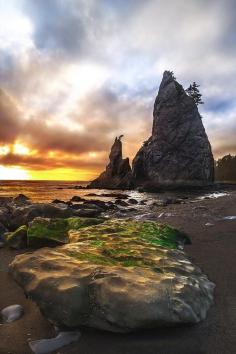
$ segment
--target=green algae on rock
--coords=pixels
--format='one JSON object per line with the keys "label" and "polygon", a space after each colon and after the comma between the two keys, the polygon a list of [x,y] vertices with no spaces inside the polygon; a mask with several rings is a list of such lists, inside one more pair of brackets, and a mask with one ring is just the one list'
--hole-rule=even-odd
{"label": "green algae on rock", "polygon": [[77,230],[81,228],[101,223],[105,220],[101,218],[88,218],[72,217],[65,219],[55,218],[46,218],[37,217],[33,221],[29,223],[28,234],[27,232],[28,244],[30,246],[41,246],[51,244],[64,244],[69,242],[68,234],[69,230]]}
{"label": "green algae on rock", "polygon": [[26,225],[22,225],[13,232],[7,233],[6,239],[5,242],[9,247],[16,249],[26,248],[27,246],[27,227]]}
{"label": "green algae on rock", "polygon": [[213,292],[214,286],[197,266],[193,265],[183,251],[177,248],[180,240],[185,240],[186,236],[173,228],[153,222],[145,222],[125,220],[111,220],[100,224],[69,232],[69,236],[72,243],[52,249],[44,248],[32,253],[17,256],[10,266],[10,270],[15,279],[23,288],[26,294],[35,301],[45,316],[56,325],[70,328],[85,326],[116,332],[128,332],[144,328],[148,328],[177,325],[183,323],[196,323],[204,319],[209,308],[213,301]]}
{"label": "green algae on rock", "polygon": [[76,247],[68,252],[68,255],[78,260],[91,261],[98,265],[119,265],[125,267],[134,267],[132,266],[146,267],[155,266],[155,257],[148,257],[152,254],[151,249],[157,255],[160,247],[171,249],[175,249],[181,246],[185,243],[190,243],[189,237],[184,233],[168,225],[152,221],[117,220],[110,220],[93,227],[88,227],[77,231],[73,230],[69,231],[70,242],[73,243],[86,243],[86,250],[83,251],[84,247]]}
{"label": "green algae on rock", "polygon": [[78,242],[86,240],[89,242],[92,240],[97,243],[104,241],[109,242],[110,238],[112,242],[115,237],[116,246],[120,242],[125,245],[127,240],[131,240],[151,244],[174,249],[181,245],[191,243],[189,236],[182,232],[172,227],[172,226],[152,221],[145,221],[123,220],[118,219],[116,220],[110,220],[98,225],[94,228],[87,228],[84,230],[79,230],[78,232],[72,231],[70,233],[70,242]]}

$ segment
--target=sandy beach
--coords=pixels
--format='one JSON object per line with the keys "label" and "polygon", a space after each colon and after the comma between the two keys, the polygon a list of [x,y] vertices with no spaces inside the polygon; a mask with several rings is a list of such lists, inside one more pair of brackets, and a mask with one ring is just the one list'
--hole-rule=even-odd
{"label": "sandy beach", "polygon": [[[111,354],[234,354],[236,345],[236,272],[235,268],[236,256],[236,220],[224,220],[224,216],[236,216],[236,192],[235,187],[229,195],[214,199],[205,199],[199,202],[174,205],[158,208],[157,213],[165,213],[159,220],[177,227],[191,235],[192,245],[185,246],[185,251],[192,259],[216,285],[215,292],[215,304],[210,310],[206,320],[199,324],[191,327],[165,328],[130,334],[115,334],[87,329],[81,329],[81,338],[77,343],[63,348],[55,353],[62,354],[98,354],[102,353]],[[33,340],[52,337],[54,333],[54,328],[40,313],[36,305],[26,298],[22,290],[14,281],[8,273],[8,265],[19,252],[2,248],[0,252],[0,308],[13,304],[20,304],[24,307],[25,315],[19,320],[13,323],[0,325],[0,354],[27,354],[32,353],[28,345],[28,340]],[[213,225],[205,225],[209,223]]]}

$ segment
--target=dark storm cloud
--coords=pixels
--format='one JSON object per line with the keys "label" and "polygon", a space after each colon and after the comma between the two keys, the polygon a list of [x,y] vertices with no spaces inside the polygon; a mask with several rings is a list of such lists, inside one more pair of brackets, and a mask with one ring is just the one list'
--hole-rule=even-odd
{"label": "dark storm cloud", "polygon": [[17,107],[16,102],[2,90],[0,90],[0,139],[1,143],[13,143],[18,138],[32,147],[37,149],[46,151],[51,150],[56,150],[66,152],[70,152],[81,153],[95,150],[99,151],[107,147],[106,141],[104,141],[104,137],[100,134],[97,135],[98,129],[102,130],[103,126],[97,129],[95,124],[93,130],[89,130],[82,133],[72,131],[61,126],[48,126],[44,118],[40,117],[25,119],[24,115]]}
{"label": "dark storm cloud", "polygon": [[25,1],[25,10],[33,21],[34,27],[34,34],[33,38],[36,45],[39,49],[56,51],[56,53],[66,52],[69,55],[77,54],[83,51],[86,40],[88,40],[88,36],[85,24],[86,19],[84,16],[83,5],[76,7],[74,1],[69,0],[67,1],[48,0],[46,1]]}
{"label": "dark storm cloud", "polygon": [[22,117],[22,115],[20,111],[17,107],[15,103],[4,91],[0,89],[0,143],[6,143],[14,141],[17,137],[21,131],[23,126]]}
{"label": "dark storm cloud", "polygon": [[103,3],[92,0],[56,0],[38,1],[24,0],[24,10],[31,20],[33,24],[33,40],[35,45],[38,49],[51,55],[59,60],[89,59],[95,59],[99,56],[103,57],[106,51],[106,47],[102,47],[104,43],[104,38],[109,32],[113,26],[110,18],[106,16],[106,8],[104,8]]}
{"label": "dark storm cloud", "polygon": [[25,156],[9,153],[3,156],[0,156],[0,164],[7,166],[20,166],[28,170],[48,170],[56,168],[63,168],[68,167],[70,168],[89,169],[91,170],[101,168],[104,166],[104,162],[99,160],[91,161],[86,160],[72,159],[68,162],[64,157],[56,158],[49,158],[42,155],[40,156]]}
{"label": "dark storm cloud", "polygon": [[85,97],[84,101],[79,101],[82,108],[79,114],[75,114],[72,118],[76,121],[86,120],[86,126],[87,130],[96,132],[97,137],[102,136],[108,149],[115,135],[125,134],[125,144],[127,148],[127,152],[131,158],[135,152],[132,148],[134,143],[137,150],[137,145],[142,143],[147,137],[150,134],[152,121],[152,109],[155,95],[155,91],[153,88],[151,97],[149,90],[140,92],[131,92],[123,86],[122,93],[120,92],[120,88],[109,88],[112,84],[107,82],[103,87],[96,91],[91,93],[89,97]]}
{"label": "dark storm cloud", "polygon": [[[85,129],[81,131],[75,131],[58,124],[48,125],[45,116],[32,117],[28,119],[24,118],[22,112],[17,108],[16,104],[8,95],[1,91],[0,100],[0,124],[3,128],[0,132],[1,141],[7,143],[12,144],[17,138],[32,149],[38,149],[40,152],[57,151],[64,153],[78,154],[78,165],[83,163],[79,160],[79,156],[84,153],[88,153],[92,151],[101,152],[107,152],[116,134],[117,135],[123,133],[129,136],[136,129],[132,124],[136,125],[140,124],[141,137],[147,134],[150,121],[150,106],[149,101],[142,101],[141,98],[139,103],[129,97],[122,98],[113,91],[105,88],[93,92],[90,99],[86,98],[80,104],[83,108],[79,115],[75,115],[73,118],[75,122],[85,122]],[[1,161],[7,163],[14,160],[14,155],[10,155]],[[129,119],[131,125],[127,132],[124,128],[124,122]],[[71,166],[71,161],[66,161],[67,166]],[[17,157],[19,161],[23,162],[23,158]],[[37,161],[34,157],[32,162]],[[144,117],[147,116],[146,123]],[[30,162],[30,158],[26,161]]]}
{"label": "dark storm cloud", "polygon": [[[85,130],[79,131],[71,131],[69,125],[68,128],[59,125],[48,126],[43,118],[37,117],[31,119],[27,124],[24,130],[28,132],[24,140],[34,147],[44,150],[55,150],[79,154],[92,151],[101,152],[107,152],[113,140],[116,135],[125,134],[128,141],[132,142],[132,137],[137,128],[137,133],[134,140],[142,140],[148,132],[152,119],[151,115],[152,105],[149,98],[144,99],[145,95],[141,96],[137,95],[133,96],[120,95],[119,92],[108,88],[110,84],[106,83],[102,88],[92,92],[78,103],[79,113],[74,112],[71,117],[72,122],[83,124]],[[129,126],[126,125],[128,119]]]}
{"label": "dark storm cloud", "polygon": [[65,56],[67,59],[76,57],[83,58],[87,56],[95,58],[104,57],[107,50],[107,45],[106,38],[109,40],[111,34],[118,35],[117,30],[119,31],[120,21],[128,21],[132,15],[136,13],[143,4],[143,0],[132,0],[126,1],[122,0],[114,1],[103,0],[99,1],[93,0],[54,0],[40,1],[24,0],[24,9],[27,14],[33,23],[33,39],[35,44],[38,49],[51,52],[56,56]]}
{"label": "dark storm cloud", "polygon": [[101,134],[97,136],[96,133],[96,124],[94,127],[94,131],[86,131],[82,133],[70,130],[64,127],[60,126],[48,126],[44,121],[37,117],[30,120],[26,125],[24,130],[21,134],[24,138],[25,142],[31,145],[30,146],[41,150],[48,151],[52,150],[61,151],[69,153],[78,153],[78,154],[91,151],[103,151],[107,146],[106,142]]}

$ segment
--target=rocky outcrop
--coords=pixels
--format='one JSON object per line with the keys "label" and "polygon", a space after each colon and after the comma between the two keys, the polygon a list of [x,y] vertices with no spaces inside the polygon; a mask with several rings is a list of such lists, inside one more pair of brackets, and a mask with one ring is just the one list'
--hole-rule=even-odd
{"label": "rocky outcrop", "polygon": [[10,226],[10,229],[14,230],[22,225],[26,225],[36,217],[57,218],[66,218],[74,216],[73,210],[66,205],[60,206],[55,204],[39,203],[34,203],[20,207],[13,204],[12,211],[9,222]]}
{"label": "rocky outcrop", "polygon": [[10,270],[16,280],[23,288],[25,292],[39,307],[44,315],[57,326],[73,328],[79,326],[84,326],[116,332],[127,332],[145,328],[177,325],[183,323],[196,323],[204,319],[213,299],[214,284],[210,282],[197,266],[193,265],[179,246],[189,240],[187,236],[170,226],[148,221],[143,222],[133,221],[110,220],[106,222],[79,230],[71,230],[69,236],[72,243],[54,249],[44,248],[32,253],[23,254],[16,257],[10,266]]}
{"label": "rocky outcrop", "polygon": [[33,247],[53,246],[65,244],[69,242],[69,230],[78,230],[84,227],[86,227],[104,222],[104,219],[100,218],[89,218],[73,217],[64,219],[62,218],[47,218],[37,217],[32,221],[30,223],[27,232],[27,242],[28,246]]}
{"label": "rocky outcrop", "polygon": [[98,178],[91,182],[88,188],[96,188],[117,189],[127,189],[131,188],[132,184],[131,180],[132,176],[131,169],[128,158],[124,159],[122,157],[122,147],[121,136],[118,138],[116,137],[111,149],[109,157],[110,161],[105,170]]}
{"label": "rocky outcrop", "polygon": [[78,230],[82,228],[103,223],[105,219],[101,218],[72,217],[68,218],[50,218],[36,217],[27,225],[23,225],[18,228],[13,232],[6,232],[3,236],[3,241],[6,246],[16,249],[20,249],[28,247],[37,248],[48,246],[56,246],[65,244],[70,242],[69,233],[72,230]]}
{"label": "rocky outcrop", "polygon": [[27,226],[25,225],[23,225],[13,232],[9,233],[6,233],[5,239],[5,243],[10,247],[14,249],[19,249],[26,248],[27,246]]}
{"label": "rocky outcrop", "polygon": [[136,186],[145,186],[151,188],[162,186],[201,186],[211,184],[214,179],[214,162],[210,144],[207,137],[197,106],[192,98],[188,96],[182,86],[176,81],[171,72],[165,71],[154,106],[152,135],[143,145],[136,155],[133,161],[133,175]]}

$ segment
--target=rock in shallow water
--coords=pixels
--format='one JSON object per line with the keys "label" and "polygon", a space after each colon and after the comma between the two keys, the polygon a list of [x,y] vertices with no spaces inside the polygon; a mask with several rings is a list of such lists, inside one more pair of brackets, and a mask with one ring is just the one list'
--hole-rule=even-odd
{"label": "rock in shallow water", "polygon": [[18,203],[21,204],[25,204],[30,203],[30,199],[26,196],[24,194],[20,194],[16,196],[13,200],[14,202],[18,204]]}
{"label": "rock in shallow water", "polygon": [[23,287],[25,292],[37,303],[44,315],[57,325],[70,327],[85,326],[117,332],[127,332],[143,328],[173,325],[184,323],[196,323],[204,319],[207,311],[213,301],[213,294],[214,284],[209,281],[199,268],[193,265],[184,252],[177,249],[178,244],[187,238],[184,234],[166,225],[162,225],[155,222],[143,222],[131,221],[111,220],[102,224],[71,232],[69,237],[75,242],[55,249],[44,248],[31,254],[18,255],[10,266],[10,270],[17,282]]}

